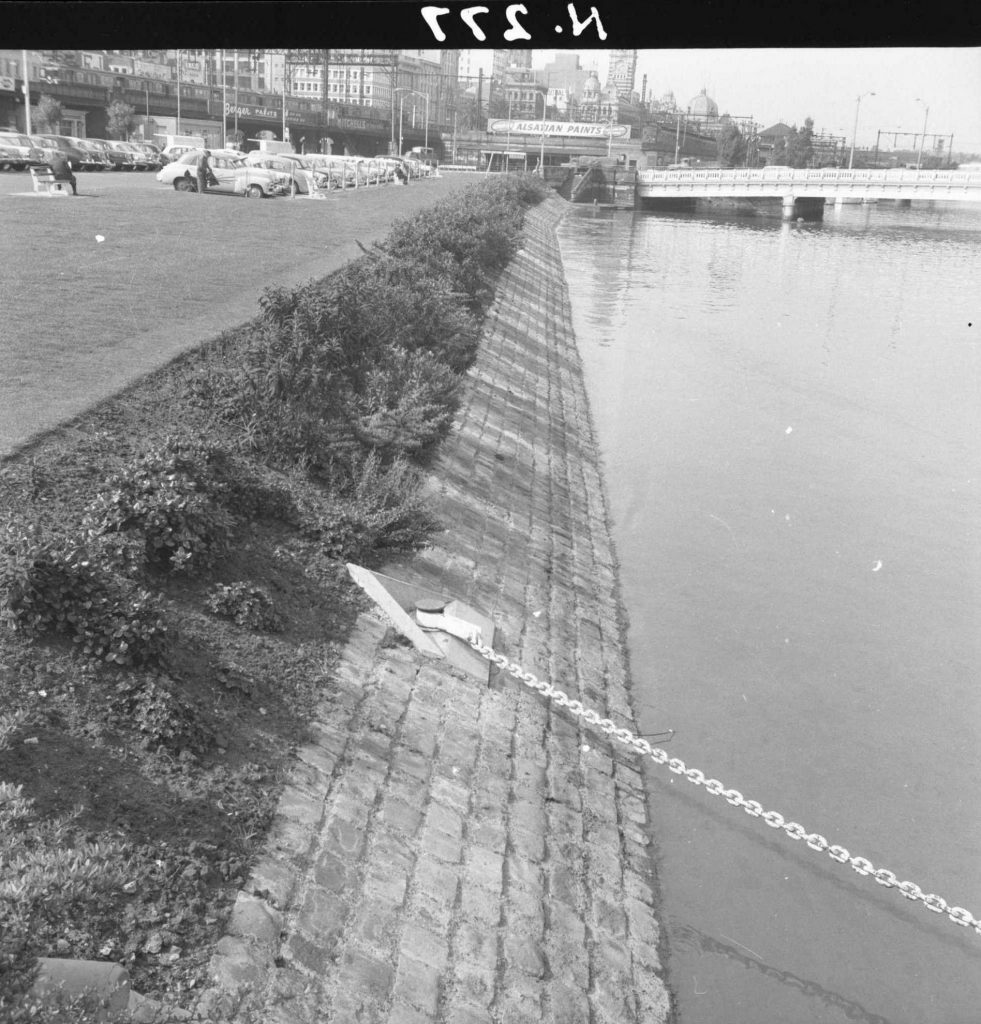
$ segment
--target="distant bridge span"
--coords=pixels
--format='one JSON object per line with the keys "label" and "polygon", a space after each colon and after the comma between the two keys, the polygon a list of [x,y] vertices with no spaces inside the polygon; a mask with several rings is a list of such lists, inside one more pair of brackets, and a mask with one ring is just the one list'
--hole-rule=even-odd
{"label": "distant bridge span", "polygon": [[636,195],[639,199],[688,199],[733,197],[782,199],[785,208],[791,207],[796,199],[879,199],[953,201],[981,201],[981,171],[793,169],[769,166],[760,169],[648,170],[637,172]]}

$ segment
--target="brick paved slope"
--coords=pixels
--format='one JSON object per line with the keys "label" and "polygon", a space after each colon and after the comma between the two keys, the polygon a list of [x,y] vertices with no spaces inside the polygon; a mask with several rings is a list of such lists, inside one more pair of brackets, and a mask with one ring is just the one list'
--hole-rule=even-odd
{"label": "brick paved slope", "polygon": [[[670,1017],[670,998],[660,973],[652,850],[642,780],[635,754],[579,730],[575,720],[503,672],[484,685],[391,641],[380,612],[361,616],[282,802],[266,855],[237,904],[213,962],[214,985],[199,1004],[206,1019],[273,1024],[540,1024],[660,1024]],[[555,197],[529,216],[525,245],[502,280],[456,430],[432,474],[432,488],[447,528],[434,548],[385,571],[457,596],[493,617],[498,627],[498,650],[629,728],[633,723],[626,674],[615,560],[608,533],[604,493],[554,229],[565,204]]]}

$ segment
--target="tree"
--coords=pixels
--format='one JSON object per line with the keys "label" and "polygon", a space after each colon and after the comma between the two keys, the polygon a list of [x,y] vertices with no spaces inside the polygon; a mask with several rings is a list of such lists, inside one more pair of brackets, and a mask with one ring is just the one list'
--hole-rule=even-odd
{"label": "tree", "polygon": [[773,163],[798,168],[803,168],[811,165],[814,157],[813,140],[813,119],[809,117],[805,119],[804,128],[798,129],[796,125],[785,136],[776,138],[773,150]]}
{"label": "tree", "polygon": [[126,140],[134,125],[134,109],[132,105],[118,99],[112,101],[106,109],[107,117],[107,131],[110,136]]}
{"label": "tree", "polygon": [[34,116],[34,124],[39,132],[56,134],[60,133],[62,113],[62,106],[60,102],[50,95],[42,94],[39,98]]}
{"label": "tree", "polygon": [[797,133],[797,150],[795,156],[796,161],[791,165],[797,167],[807,167],[812,165],[814,157],[813,138],[813,119],[809,117],[805,119],[803,128]]}
{"label": "tree", "polygon": [[717,157],[721,166],[728,167],[740,166],[745,163],[747,148],[746,140],[739,129],[735,124],[730,123],[723,126],[719,133],[717,140]]}

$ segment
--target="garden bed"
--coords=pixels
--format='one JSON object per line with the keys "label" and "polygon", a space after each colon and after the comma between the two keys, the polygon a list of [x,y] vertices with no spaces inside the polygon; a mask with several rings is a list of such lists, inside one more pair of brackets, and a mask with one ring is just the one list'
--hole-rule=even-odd
{"label": "garden bed", "polygon": [[0,892],[0,1011],[27,1020],[22,997],[39,955],[113,961],[127,967],[135,990],[178,1006],[192,1002],[239,886],[248,876],[312,709],[329,692],[337,655],[362,602],[343,566],[417,548],[438,528],[422,497],[420,472],[450,428],[496,276],[517,248],[523,209],[546,194],[537,179],[502,175],[395,226],[384,242],[322,283],[267,291],[256,320],[181,359],[26,450],[0,468]]}

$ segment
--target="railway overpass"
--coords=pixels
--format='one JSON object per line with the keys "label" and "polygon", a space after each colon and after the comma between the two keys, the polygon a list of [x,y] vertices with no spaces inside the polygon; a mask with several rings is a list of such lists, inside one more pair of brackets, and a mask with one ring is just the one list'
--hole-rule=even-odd
{"label": "railway overpass", "polygon": [[870,170],[798,169],[768,166],[760,169],[648,170],[637,172],[635,191],[637,201],[717,199],[722,198],[753,199],[781,199],[784,218],[795,218],[803,208],[820,209],[825,201],[897,200],[966,201],[981,202],[981,171],[931,170]]}

